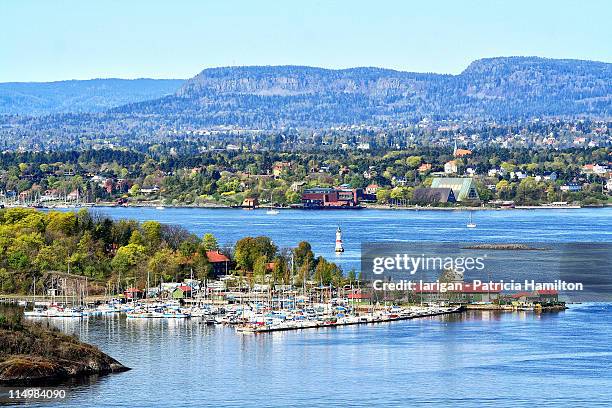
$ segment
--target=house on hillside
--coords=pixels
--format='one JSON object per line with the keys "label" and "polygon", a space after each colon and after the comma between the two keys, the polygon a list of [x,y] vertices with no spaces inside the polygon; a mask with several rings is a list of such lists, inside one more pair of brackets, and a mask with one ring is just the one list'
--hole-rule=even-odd
{"label": "house on hillside", "polygon": [[375,195],[380,188],[377,184],[369,184],[365,189],[365,193],[368,194],[373,194]]}
{"label": "house on hillside", "polygon": [[444,173],[449,174],[456,174],[458,170],[458,168],[457,164],[455,160],[453,160],[446,162],[444,165]]}
{"label": "house on hillside", "polygon": [[432,170],[432,164],[430,163],[422,163],[418,168],[418,172],[421,173],[425,173]]}
{"label": "house on hillside", "polygon": [[304,187],[307,183],[304,181],[295,181],[297,182],[293,182],[290,187],[291,191],[295,192],[299,192],[303,190]]}
{"label": "house on hillside", "polygon": [[582,190],[582,185],[578,183],[574,182],[570,182],[560,187],[560,190],[566,192],[578,192]]}
{"label": "house on hillside", "polygon": [[272,174],[276,177],[280,177],[283,172],[283,171],[287,170],[291,168],[291,163],[289,162],[278,162],[273,165],[272,170]]}

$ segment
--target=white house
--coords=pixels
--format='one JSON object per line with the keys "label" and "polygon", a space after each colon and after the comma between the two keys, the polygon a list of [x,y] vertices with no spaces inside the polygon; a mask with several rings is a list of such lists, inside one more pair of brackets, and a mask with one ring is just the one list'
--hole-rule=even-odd
{"label": "white house", "polygon": [[568,192],[577,192],[582,190],[582,185],[579,185],[581,184],[570,182],[572,183],[567,183],[567,184],[560,187],[561,191]]}
{"label": "white house", "polygon": [[452,160],[444,164],[444,173],[449,174],[453,174],[457,173],[458,170],[456,161]]}
{"label": "white house", "polygon": [[557,173],[555,172],[547,172],[541,175],[536,175],[534,180],[538,182],[543,180],[552,181],[556,181],[558,177]]}

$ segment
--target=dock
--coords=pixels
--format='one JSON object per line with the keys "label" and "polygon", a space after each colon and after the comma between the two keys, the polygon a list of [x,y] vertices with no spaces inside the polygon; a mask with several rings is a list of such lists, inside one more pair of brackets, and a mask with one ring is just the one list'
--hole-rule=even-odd
{"label": "dock", "polygon": [[251,334],[267,333],[284,331],[310,329],[336,327],[366,324],[384,323],[428,317],[458,313],[464,311],[464,307],[455,307],[439,310],[399,315],[392,315],[388,316],[378,315],[360,316],[352,317],[342,321],[314,321],[310,320],[300,321],[290,321],[284,322],[274,325],[260,325],[250,324],[240,325],[236,327],[236,332]]}

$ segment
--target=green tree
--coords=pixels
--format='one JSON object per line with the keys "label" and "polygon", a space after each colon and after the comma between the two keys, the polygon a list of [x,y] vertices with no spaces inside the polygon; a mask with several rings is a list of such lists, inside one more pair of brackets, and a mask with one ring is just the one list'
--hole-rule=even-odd
{"label": "green tree", "polygon": [[145,247],[145,241],[142,235],[139,230],[135,229],[132,233],[129,240],[129,244],[133,244]]}
{"label": "green tree", "polygon": [[264,237],[247,237],[240,240],[236,243],[234,255],[237,263],[240,268],[247,271],[252,271],[256,260],[263,255],[268,261],[273,258],[277,251],[276,247],[268,237]]}
{"label": "green tree", "polygon": [[388,203],[391,196],[390,190],[382,188],[381,188],[377,190],[376,194],[377,202],[383,204],[384,204]]}
{"label": "green tree", "polygon": [[134,276],[136,271],[137,267],[143,263],[145,259],[145,246],[132,243],[125,246],[120,247],[111,262],[113,270],[125,276]]}
{"label": "green tree", "polygon": [[212,251],[217,250],[219,249],[218,242],[215,236],[211,233],[207,233],[203,236],[202,240],[202,244],[203,248],[207,251]]}
{"label": "green tree", "polygon": [[141,226],[146,244],[151,251],[155,251],[161,245],[162,239],[162,227],[160,223],[156,221],[144,221]]}
{"label": "green tree", "polygon": [[259,255],[255,261],[253,267],[253,275],[255,282],[260,283],[265,283],[265,277],[267,270],[267,263],[268,259],[267,259],[266,255]]}
{"label": "green tree", "polygon": [[302,268],[307,263],[309,267],[309,270],[314,267],[315,262],[315,258],[310,243],[306,242],[307,241],[303,241],[298,244],[298,246],[293,250],[294,254],[294,261],[297,268]]}

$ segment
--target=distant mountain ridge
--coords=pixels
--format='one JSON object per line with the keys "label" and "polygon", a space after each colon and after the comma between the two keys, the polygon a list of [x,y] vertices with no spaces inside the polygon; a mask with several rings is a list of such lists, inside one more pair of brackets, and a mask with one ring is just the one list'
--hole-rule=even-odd
{"label": "distant mountain ridge", "polygon": [[302,66],[250,66],[206,69],[191,79],[177,92],[177,96],[186,97],[196,97],[202,94],[211,92],[223,94],[249,94],[265,96],[285,96],[334,92],[361,94],[372,96],[385,96],[391,93],[404,92],[409,91],[412,87],[408,81],[415,80],[423,80],[433,77],[443,77],[445,75],[402,72],[388,69],[370,67],[336,70]]}
{"label": "distant mountain ridge", "polygon": [[364,123],[381,124],[418,118],[423,116],[444,119],[518,119],[547,116],[591,116],[609,118],[612,114],[612,64],[577,60],[559,60],[534,57],[499,57],[474,61],[459,75],[404,72],[378,68],[356,68],[337,70],[299,66],[261,66],[216,68],[206,69],[188,81],[173,95],[153,101],[148,101],[115,108],[111,112],[129,115],[147,115],[172,116],[184,123],[188,120],[199,126],[230,125],[263,128],[282,126],[300,126],[323,127],[335,125]]}
{"label": "distant mountain ridge", "polygon": [[131,80],[113,79],[74,80],[51,82],[18,82],[0,83],[0,114],[40,115],[58,113],[101,112],[113,107],[140,101],[155,99],[175,92],[186,81],[173,79],[137,79]]}
{"label": "distant mountain ridge", "polygon": [[42,86],[43,90],[27,92],[28,84],[0,84],[0,113],[32,114],[62,112],[90,112],[81,116],[55,117],[48,120],[23,120],[27,127],[47,130],[67,121],[73,126],[80,121],[100,132],[114,131],[127,123],[132,129],[144,129],[139,123],[146,123],[146,129],[199,128],[221,126],[236,126],[244,128],[270,129],[288,126],[318,128],[358,124],[383,125],[422,119],[514,120],[538,117],[589,117],[603,119],[612,118],[612,63],[530,57],[498,57],[475,60],[459,75],[406,72],[380,68],[363,67],[337,70],[302,66],[259,66],[208,68],[187,81],[177,80],[99,80],[58,83]]}

